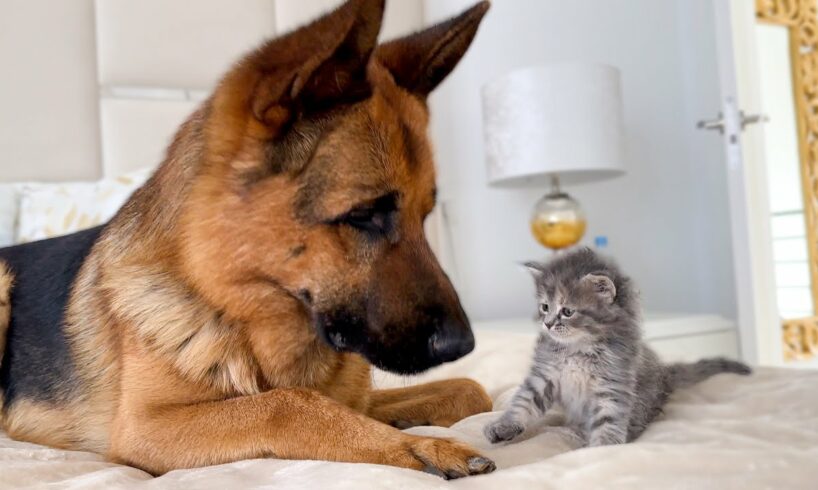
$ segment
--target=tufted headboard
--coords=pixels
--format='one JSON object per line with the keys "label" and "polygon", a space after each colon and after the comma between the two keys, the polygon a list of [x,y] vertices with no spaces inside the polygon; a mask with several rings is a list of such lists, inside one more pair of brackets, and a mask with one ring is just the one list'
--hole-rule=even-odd
{"label": "tufted headboard", "polygon": [[[216,84],[218,79],[241,54],[277,33],[284,33],[341,2],[333,0],[199,0],[195,3],[179,0],[95,0],[98,81],[100,92],[101,155],[102,175],[112,176],[159,162],[174,131]],[[420,3],[411,1],[391,2],[386,17],[383,35],[389,37],[416,30],[421,24]]]}
{"label": "tufted headboard", "polygon": [[[23,119],[0,113],[0,182],[71,182],[113,178],[160,163],[176,129],[209,93],[225,71],[244,52],[277,33],[284,33],[337,6],[342,0],[120,0],[75,0],[55,3],[51,0],[29,0],[10,3],[0,15],[0,41],[8,35],[10,43],[0,42],[0,62],[14,68],[15,77],[5,79],[9,86],[0,91],[0,107],[11,107],[25,115]],[[400,0],[388,2],[381,38],[386,40],[418,29],[424,24],[421,0]],[[433,214],[427,226],[430,243],[442,255],[444,231],[440,211]],[[44,76],[56,67],[61,74],[60,83]],[[41,36],[38,32],[51,32],[52,36]]]}
{"label": "tufted headboard", "polygon": [[[175,130],[217,83],[218,79],[240,55],[271,36],[288,31],[337,6],[342,0],[200,0],[194,3],[182,0],[95,0],[97,76],[100,93],[101,175],[111,177],[159,163]],[[418,0],[401,0],[388,3],[381,35],[383,40],[418,30],[423,25],[422,2]],[[433,247],[443,259],[443,220],[439,210],[429,218],[427,233]]]}
{"label": "tufted headboard", "polygon": [[[0,65],[5,67],[0,83],[0,183],[32,181],[56,182],[98,179],[158,163],[176,127],[213,88],[218,79],[241,54],[267,38],[289,30],[336,6],[342,0],[73,0],[64,3],[47,0],[0,3]],[[418,29],[422,22],[422,1],[402,0],[389,3],[382,35],[388,38]]]}

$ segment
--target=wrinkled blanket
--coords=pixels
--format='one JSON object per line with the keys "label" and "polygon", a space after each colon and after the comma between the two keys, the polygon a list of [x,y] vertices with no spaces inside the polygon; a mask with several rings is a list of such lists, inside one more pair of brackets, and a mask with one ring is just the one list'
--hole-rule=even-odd
{"label": "wrinkled blanket", "polygon": [[[584,449],[573,431],[560,426],[561,418],[557,411],[512,443],[493,447],[482,437],[482,427],[499,413],[478,414],[449,428],[419,427],[408,429],[411,433],[455,437],[471,444],[496,461],[499,469],[492,474],[447,482],[429,474],[378,465],[333,463],[312,461],[252,460],[219,466],[172,472],[156,479],[134,468],[111,464],[94,454],[56,450],[36,445],[13,441],[0,432],[0,488],[264,488],[287,489],[453,488],[499,489],[538,488],[546,489],[627,488],[695,489],[818,488],[818,372],[781,369],[760,369],[752,376],[721,375],[675,394],[662,415],[637,442],[625,445]],[[482,382],[495,400],[495,410],[502,410],[527,371],[534,340],[532,335],[485,330],[477,332],[478,348],[469,357],[410,380],[376,372],[375,382],[380,388],[466,375]]]}

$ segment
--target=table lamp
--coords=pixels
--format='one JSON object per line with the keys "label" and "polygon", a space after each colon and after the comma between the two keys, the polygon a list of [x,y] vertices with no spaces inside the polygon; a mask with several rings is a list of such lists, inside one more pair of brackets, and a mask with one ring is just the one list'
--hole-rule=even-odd
{"label": "table lamp", "polygon": [[612,177],[624,173],[625,146],[622,102],[619,72],[615,67],[599,64],[571,63],[520,69],[484,86],[482,92],[484,137],[489,183],[494,186],[541,185],[544,179],[550,179],[551,190],[536,203],[531,220],[531,230],[537,241],[546,247],[557,250],[579,243],[585,231],[586,221],[584,213],[578,202],[561,189],[561,183],[573,184]]}

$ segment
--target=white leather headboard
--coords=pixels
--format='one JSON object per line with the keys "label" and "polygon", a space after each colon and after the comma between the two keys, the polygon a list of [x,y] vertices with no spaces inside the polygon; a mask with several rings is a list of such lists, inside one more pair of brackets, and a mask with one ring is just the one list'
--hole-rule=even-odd
{"label": "white leather headboard", "polygon": [[[0,66],[4,66],[0,105],[0,182],[91,180],[159,162],[174,130],[240,54],[266,38],[291,29],[338,5],[342,0],[75,0],[67,1],[27,0],[1,3],[0,12]],[[382,35],[387,39],[422,27],[422,0],[389,0]]]}
{"label": "white leather headboard", "polygon": [[258,44],[260,40],[275,35],[274,0],[198,0],[194,2],[174,0],[95,0],[99,83],[104,87],[115,86],[154,86],[174,88],[211,88],[231,61]]}
{"label": "white leather headboard", "polygon": [[[386,40],[418,30],[423,26],[423,9],[421,0],[388,0],[380,36],[380,40]],[[275,0],[276,16],[276,28],[278,33],[284,33],[308,22],[325,12],[341,4],[341,0]]]}
{"label": "white leather headboard", "polygon": [[[16,73],[9,91],[0,93],[0,107],[11,107],[13,111],[0,111],[0,182],[93,180],[103,176],[115,177],[136,169],[159,165],[176,129],[210,91],[219,78],[242,53],[277,33],[284,33],[339,5],[342,0],[74,0],[62,3],[51,0],[28,0],[4,5],[3,14],[13,30],[4,32],[5,39],[19,40],[22,47],[0,42],[0,61]],[[381,38],[390,39],[422,28],[423,22],[422,0],[392,0],[388,2]],[[443,218],[439,208],[426,223],[431,245],[446,263]],[[46,8],[54,14],[44,20],[40,14]],[[52,75],[57,72],[64,74],[56,86]]]}
{"label": "white leather headboard", "polygon": [[163,159],[165,150],[177,128],[196,107],[197,102],[182,98],[175,100],[154,100],[147,98],[117,98],[113,96],[103,96],[100,101],[100,116],[102,136],[102,158],[103,176],[114,177],[138,169],[158,165]]}
{"label": "white leather headboard", "polygon": [[233,61],[262,40],[275,34],[274,0],[198,0],[194,2],[175,0],[95,0],[98,80],[101,95],[100,110],[103,176],[112,176],[159,163],[175,130],[194,109],[198,102],[191,94],[209,90]]}
{"label": "white leather headboard", "polygon": [[0,1],[0,112],[0,182],[15,182],[33,180],[56,181],[98,178],[100,170],[98,108],[98,92],[95,78],[94,0],[55,1],[51,0],[24,0],[20,1]]}
{"label": "white leather headboard", "polygon": [[[210,91],[220,77],[241,54],[271,36],[291,30],[340,4],[341,0],[198,0],[95,0],[97,41],[98,81],[100,88],[101,139],[103,175],[114,176],[161,162],[164,152],[176,129]],[[389,39],[420,29],[423,24],[422,2],[418,0],[391,0],[388,4],[380,39]],[[427,233],[430,243],[444,264],[450,262],[446,248],[444,219],[440,206],[427,222]]]}
{"label": "white leather headboard", "polygon": [[[292,29],[339,4],[340,0],[201,0],[194,2],[181,0],[95,0],[96,17],[98,81],[101,95],[100,111],[103,176],[112,176],[159,163],[175,130],[215,85],[219,78],[242,54],[267,38]],[[390,2],[382,35],[389,37],[418,29],[422,21],[421,2],[404,0]]]}

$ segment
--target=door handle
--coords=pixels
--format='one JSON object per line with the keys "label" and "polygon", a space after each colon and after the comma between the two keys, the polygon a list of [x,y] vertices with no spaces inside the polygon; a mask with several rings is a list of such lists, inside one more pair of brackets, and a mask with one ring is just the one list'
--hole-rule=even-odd
{"label": "door handle", "polygon": [[[725,120],[723,114],[719,112],[717,118],[709,120],[701,120],[696,124],[697,129],[712,130],[717,130],[720,134],[724,134],[725,128]],[[749,124],[765,123],[769,121],[769,117],[764,114],[759,114],[745,115],[744,111],[739,111],[739,121],[742,132]]]}
{"label": "door handle", "polygon": [[720,134],[724,134],[725,125],[725,121],[722,113],[719,113],[717,118],[709,120],[701,120],[696,124],[697,129],[710,130],[717,130]]}
{"label": "door handle", "polygon": [[743,131],[747,125],[751,124],[764,123],[769,122],[769,116],[763,114],[759,114],[745,115],[743,111],[739,111],[741,128]]}

